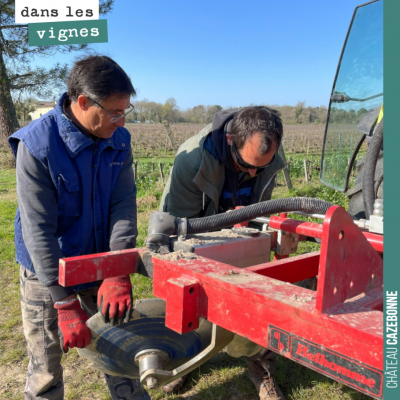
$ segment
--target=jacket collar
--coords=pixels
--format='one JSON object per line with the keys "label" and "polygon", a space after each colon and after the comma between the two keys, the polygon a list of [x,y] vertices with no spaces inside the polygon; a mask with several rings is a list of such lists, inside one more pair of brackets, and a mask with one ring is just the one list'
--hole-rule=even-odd
{"label": "jacket collar", "polygon": [[[81,132],[78,128],[67,116],[64,111],[64,103],[67,98],[67,93],[64,93],[59,99],[56,105],[55,110],[59,132],[59,134],[63,141],[71,157],[73,158],[79,154],[84,149],[94,143],[92,139],[85,134]],[[122,129],[118,128],[114,133],[112,137],[108,139],[99,139],[99,146],[106,147],[111,147],[117,150],[127,150],[129,147],[129,142],[128,144],[126,138],[122,133]]]}

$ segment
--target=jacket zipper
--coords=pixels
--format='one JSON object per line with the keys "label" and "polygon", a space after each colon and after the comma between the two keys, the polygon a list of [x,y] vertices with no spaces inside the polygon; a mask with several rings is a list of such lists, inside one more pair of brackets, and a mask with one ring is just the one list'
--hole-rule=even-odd
{"label": "jacket zipper", "polygon": [[[259,203],[261,199],[266,190],[274,179],[277,174],[285,168],[286,167],[281,167],[283,168],[278,169],[275,173],[267,183],[262,191],[260,196],[258,200]],[[203,194],[203,209],[204,211],[205,203],[205,197],[206,195],[204,191]],[[248,180],[252,179],[256,177],[256,175],[249,178],[243,180],[242,183]],[[215,211],[214,216],[217,212],[216,211],[215,203],[214,206]]]}
{"label": "jacket zipper", "polygon": [[95,162],[95,158],[98,148],[97,150],[98,144],[97,140],[94,144],[95,144],[95,146],[93,155],[93,159]]}
{"label": "jacket zipper", "polygon": [[260,202],[266,190],[274,179],[275,177],[278,173],[278,172],[282,171],[285,167],[282,167],[282,168],[276,171],[276,172],[267,183],[263,190],[262,191],[260,196],[258,200],[258,202]]}
{"label": "jacket zipper", "polygon": [[[266,185],[262,191],[260,196],[258,200],[259,203],[260,201],[263,196],[263,195],[268,187],[274,179],[277,174],[285,168],[286,167],[282,167],[282,168],[276,171],[275,173],[267,183]],[[257,175],[253,175],[255,176],[251,176],[248,178],[243,180],[241,183],[245,182],[249,180],[257,177]]]}
{"label": "jacket zipper", "polygon": [[[96,172],[96,163],[95,165],[96,159],[96,155],[98,148],[98,143],[96,140],[95,143],[92,161],[93,173],[92,171],[93,176],[92,191],[92,202],[93,218],[95,222],[95,203],[94,201],[96,177],[97,173]],[[96,251],[98,251],[97,240],[97,234],[95,224],[94,225],[94,229],[95,245]]]}

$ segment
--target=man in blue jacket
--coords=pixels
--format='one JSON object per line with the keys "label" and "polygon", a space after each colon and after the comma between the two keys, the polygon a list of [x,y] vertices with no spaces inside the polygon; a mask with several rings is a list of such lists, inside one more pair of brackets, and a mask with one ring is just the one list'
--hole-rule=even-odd
{"label": "man in blue jacket", "polygon": [[[24,394],[26,399],[40,399],[61,400],[64,396],[63,371],[60,363],[63,353],[74,347],[83,348],[91,342],[90,330],[84,322],[99,309],[105,321],[115,325],[129,320],[132,308],[132,290],[129,275],[106,279],[100,284],[95,283],[66,288],[58,284],[58,265],[61,258],[135,247],[137,234],[136,207],[136,192],[132,168],[132,155],[129,132],[124,127],[126,114],[133,110],[129,98],[136,93],[129,78],[120,66],[106,56],[90,56],[75,63],[68,78],[68,92],[61,96],[55,109],[13,134],[9,140],[16,159],[18,206],[15,221],[16,260],[20,265],[21,298],[23,325],[30,360]],[[112,399],[151,399],[139,381],[105,375]]]}

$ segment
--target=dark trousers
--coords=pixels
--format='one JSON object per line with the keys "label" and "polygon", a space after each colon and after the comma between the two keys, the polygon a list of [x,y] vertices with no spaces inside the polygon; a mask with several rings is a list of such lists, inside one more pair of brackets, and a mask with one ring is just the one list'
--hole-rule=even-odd
{"label": "dark trousers", "polygon": [[261,350],[257,353],[251,357],[246,357],[245,355],[245,359],[249,361],[253,361],[257,362],[272,376],[274,375],[276,367],[276,354],[272,351],[266,348],[261,348]]}

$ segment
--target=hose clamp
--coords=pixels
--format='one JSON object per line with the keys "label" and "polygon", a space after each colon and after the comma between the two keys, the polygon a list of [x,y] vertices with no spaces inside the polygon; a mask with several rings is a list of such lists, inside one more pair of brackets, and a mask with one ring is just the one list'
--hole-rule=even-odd
{"label": "hose clamp", "polygon": [[179,218],[178,227],[178,238],[181,240],[186,240],[187,232],[187,218]]}

